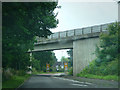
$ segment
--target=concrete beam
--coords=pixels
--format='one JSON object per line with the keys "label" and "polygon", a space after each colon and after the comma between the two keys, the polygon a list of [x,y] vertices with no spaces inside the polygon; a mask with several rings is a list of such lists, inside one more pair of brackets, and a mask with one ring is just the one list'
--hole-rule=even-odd
{"label": "concrete beam", "polygon": [[[101,32],[93,32],[95,33],[90,33],[86,34],[73,36],[69,37],[66,37],[54,39],[45,39],[42,41],[38,42],[33,45],[37,46],[36,45],[44,44],[48,44],[52,43],[50,44],[55,43],[60,42],[58,43],[65,42],[73,41],[77,40],[90,38],[99,37],[100,33]],[[107,31],[103,32],[103,33],[107,33],[105,32]]]}
{"label": "concrete beam", "polygon": [[72,49],[73,47],[73,42],[71,41],[62,41],[64,42],[59,42],[51,43],[43,44],[39,44],[34,47],[34,51],[33,49],[32,52],[39,51],[45,51],[54,50],[67,49]]}

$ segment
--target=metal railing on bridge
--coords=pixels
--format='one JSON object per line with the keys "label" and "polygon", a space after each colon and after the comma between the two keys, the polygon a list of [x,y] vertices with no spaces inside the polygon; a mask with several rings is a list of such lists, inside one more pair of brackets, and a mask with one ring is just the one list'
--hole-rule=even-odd
{"label": "metal railing on bridge", "polygon": [[40,42],[44,41],[45,40],[59,39],[62,38],[71,37],[81,35],[92,33],[101,32],[107,31],[107,29],[108,25],[113,24],[111,23],[107,23],[107,24],[97,25],[89,27],[82,28],[70,30],[59,32],[54,33],[49,36],[46,38],[36,37],[37,43]]}

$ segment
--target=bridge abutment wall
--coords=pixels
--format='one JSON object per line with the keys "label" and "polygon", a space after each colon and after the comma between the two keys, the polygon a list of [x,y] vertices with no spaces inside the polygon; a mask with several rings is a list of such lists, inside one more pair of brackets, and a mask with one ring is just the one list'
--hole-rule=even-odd
{"label": "bridge abutment wall", "polygon": [[99,43],[99,38],[90,38],[81,40],[73,41],[73,76],[76,76],[78,72],[79,74],[81,70],[82,71],[85,67],[85,66],[89,65],[90,62],[96,58],[94,57],[96,57],[94,53],[95,53],[96,45],[100,44]]}

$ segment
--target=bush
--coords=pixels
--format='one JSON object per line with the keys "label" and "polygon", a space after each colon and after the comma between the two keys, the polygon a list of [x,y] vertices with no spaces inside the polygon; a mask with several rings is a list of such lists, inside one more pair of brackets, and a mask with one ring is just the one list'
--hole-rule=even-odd
{"label": "bush", "polygon": [[107,66],[105,72],[106,70],[107,74],[114,75],[118,75],[118,71],[119,73],[118,68],[118,59],[114,59],[116,60],[110,62]]}
{"label": "bush", "polygon": [[73,75],[73,68],[71,67],[68,74],[71,75]]}
{"label": "bush", "polygon": [[3,69],[2,76],[2,81],[5,81],[11,79],[11,77],[14,75],[11,73],[11,69],[9,68],[7,69]]}
{"label": "bush", "polygon": [[52,71],[54,72],[58,71],[56,69],[56,67],[52,67]]}
{"label": "bush", "polygon": [[80,73],[81,74],[87,74],[100,75],[118,75],[118,73],[119,71],[120,73],[120,70],[118,71],[118,63],[118,59],[117,59],[110,61],[105,64],[106,63],[102,63],[100,66],[96,66],[96,62],[95,64],[96,60],[94,60],[88,65],[90,66],[86,66]]}
{"label": "bush", "polygon": [[37,70],[34,68],[32,68],[32,74],[37,74]]}
{"label": "bush", "polygon": [[23,76],[26,75],[26,72],[22,70],[16,70],[9,68],[5,69],[3,69],[2,76],[2,81],[10,80],[11,79],[13,75]]}
{"label": "bush", "polygon": [[46,73],[46,67],[44,65],[42,69],[44,73],[45,71]]}
{"label": "bush", "polygon": [[20,71],[15,71],[17,72],[16,75],[21,76],[25,75],[27,73],[23,70],[18,70]]}
{"label": "bush", "polygon": [[64,72],[64,68],[59,68],[59,72]]}

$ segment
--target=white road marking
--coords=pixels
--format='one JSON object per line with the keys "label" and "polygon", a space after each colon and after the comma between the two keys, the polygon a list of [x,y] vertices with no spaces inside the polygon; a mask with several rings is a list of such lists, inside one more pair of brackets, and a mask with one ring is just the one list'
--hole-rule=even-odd
{"label": "white road marking", "polygon": [[[65,80],[74,82],[75,83],[87,84],[89,85],[93,83],[86,82],[82,82],[74,80],[68,79],[57,77],[52,77],[55,78]],[[80,84],[78,84],[78,85],[79,85]]]}
{"label": "white road marking", "polygon": [[85,84],[93,84],[91,83],[85,82]]}
{"label": "white road marking", "polygon": [[72,84],[72,85],[83,86],[88,86],[86,85],[76,84]]}

